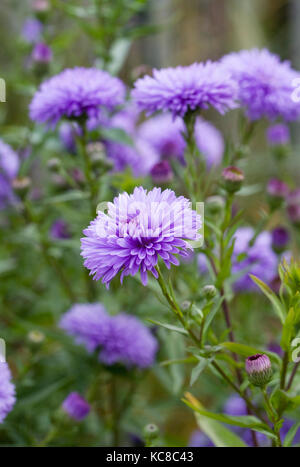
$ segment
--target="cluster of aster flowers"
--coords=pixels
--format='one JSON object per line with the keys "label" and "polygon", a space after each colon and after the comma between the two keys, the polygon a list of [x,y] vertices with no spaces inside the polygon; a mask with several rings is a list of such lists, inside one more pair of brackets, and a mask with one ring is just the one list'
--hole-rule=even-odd
{"label": "cluster of aster flowers", "polygon": [[7,144],[0,140],[0,208],[4,206],[9,202],[11,202],[14,198],[12,187],[12,181],[17,175],[19,168],[19,158],[15,151]]}
{"label": "cluster of aster flowers", "polygon": [[240,103],[246,110],[247,116],[252,120],[256,120],[266,117],[271,120],[278,118],[282,118],[285,120],[293,120],[298,118],[300,114],[300,108],[298,103],[294,101],[293,96],[295,89],[297,79],[299,79],[299,73],[292,69],[289,62],[286,61],[282,62],[278,56],[271,53],[266,49],[259,50],[255,49],[231,53],[222,58],[222,62],[229,71],[236,82],[238,86],[238,96]]}
{"label": "cluster of aster flowers", "polygon": [[43,83],[35,95],[30,105],[30,116],[32,120],[41,123],[47,123],[53,126],[62,118],[76,119],[80,118],[97,118],[102,108],[111,110],[117,106],[123,103],[125,92],[125,85],[117,78],[113,77],[108,73],[99,69],[91,68],[76,67],[72,69],[67,69]]}
{"label": "cluster of aster flowers", "polygon": [[133,98],[140,108],[145,111],[148,115],[158,111],[164,111],[171,112],[174,117],[179,116],[184,117],[188,112],[203,109],[214,108],[219,112],[223,114],[228,110],[236,107],[236,102],[237,92],[236,85],[229,72],[221,63],[209,61],[205,63],[196,63],[185,67],[181,66],[153,71],[153,76],[146,76],[136,81],[134,89],[132,93]]}
{"label": "cluster of aster flowers", "polygon": [[99,357],[100,361],[109,366],[114,364],[121,363],[128,367],[146,368],[153,365],[158,346],[156,338],[152,334],[150,330],[139,321],[136,317],[123,313],[113,316],[108,315],[104,307],[99,303],[93,304],[78,304],[73,306],[62,318],[59,326],[66,331],[69,335],[73,336],[78,344],[82,344],[90,352],[100,349]]}
{"label": "cluster of aster flowers", "polygon": [[159,277],[156,268],[159,257],[164,261],[165,265],[169,268],[171,264],[179,265],[179,261],[176,255],[186,256],[188,251],[191,247],[187,240],[199,240],[201,236],[199,232],[202,221],[200,215],[191,209],[191,204],[184,196],[177,197],[173,191],[168,189],[163,191],[158,187],[148,192],[143,187],[137,187],[131,195],[124,193],[115,198],[113,203],[108,203],[108,210],[106,214],[100,210],[96,218],[84,232],[85,236],[81,241],[84,264],[97,281],[102,277],[102,282],[108,285],[111,280],[120,272],[122,281],[123,277],[129,275],[133,276],[140,271],[142,283],[147,284],[147,271],[151,272],[155,278]]}
{"label": "cluster of aster flowers", "polygon": [[12,409],[14,405],[16,400],[15,393],[15,387],[11,380],[11,372],[6,362],[0,362],[0,423],[4,423],[3,422],[7,415]]}

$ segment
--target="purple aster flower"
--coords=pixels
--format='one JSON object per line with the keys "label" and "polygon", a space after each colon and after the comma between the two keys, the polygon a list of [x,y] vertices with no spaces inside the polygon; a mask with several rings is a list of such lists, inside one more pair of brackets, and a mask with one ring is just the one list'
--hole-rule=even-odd
{"label": "purple aster flower", "polygon": [[60,327],[66,331],[69,335],[73,336],[78,344],[83,344],[90,353],[100,347],[99,359],[107,365],[112,365],[117,363],[121,363],[127,366],[137,366],[140,368],[145,368],[153,364],[158,345],[157,341],[149,329],[145,326],[135,317],[122,313],[115,316],[109,316],[101,304],[85,304],[81,305],[75,305],[61,318]]}
{"label": "purple aster flower", "polygon": [[282,227],[278,227],[272,230],[272,246],[273,250],[277,253],[280,253],[286,250],[287,247],[290,240],[290,235],[286,228]]}
{"label": "purple aster flower", "polygon": [[190,447],[214,447],[214,445],[210,439],[202,432],[199,430],[194,430],[191,435],[189,440],[188,445]]}
{"label": "purple aster flower", "polygon": [[231,395],[227,400],[224,407],[224,413],[225,413],[232,416],[238,416],[247,415],[247,407],[245,402],[240,396],[236,395]]}
{"label": "purple aster flower", "polygon": [[147,271],[151,272],[157,279],[158,276],[156,268],[159,256],[169,269],[171,264],[179,265],[179,260],[175,255],[185,256],[191,247],[186,240],[198,240],[200,236],[199,231],[201,224],[201,217],[191,209],[191,203],[182,196],[177,198],[174,192],[168,189],[163,191],[158,187],[148,192],[142,187],[137,187],[131,195],[124,193],[115,198],[113,203],[108,203],[107,215],[99,210],[97,217],[84,232],[85,236],[81,241],[84,264],[90,271],[96,281],[102,278],[102,282],[108,286],[111,280],[120,272],[122,283],[124,276],[134,275],[140,272],[142,283],[147,285]]}
{"label": "purple aster flower", "polygon": [[23,24],[22,29],[22,36],[25,41],[29,43],[35,43],[39,41],[41,37],[43,29],[43,25],[42,24],[38,19],[34,18],[27,18]]}
{"label": "purple aster flower", "polygon": [[266,134],[268,143],[272,146],[283,145],[287,145],[290,141],[290,134],[289,127],[285,124],[279,124],[281,123],[270,126],[269,129],[268,127]]}
{"label": "purple aster flower", "polygon": [[198,118],[196,122],[195,129],[195,137],[196,143],[200,152],[204,156],[206,163],[208,170],[213,166],[220,164],[222,160],[224,152],[224,140],[221,132],[210,123],[202,119]]}
{"label": "purple aster flower", "polygon": [[266,117],[271,120],[281,117],[286,120],[293,120],[298,118],[300,110],[299,104],[295,103],[292,98],[295,86],[295,81],[299,77],[299,73],[292,69],[288,61],[281,62],[279,57],[271,53],[266,49],[261,50],[253,49],[228,54],[222,60],[222,62],[232,74],[238,85],[238,94],[241,105],[245,107],[247,115],[251,120],[257,120],[261,118]]}
{"label": "purple aster flower", "polygon": [[80,129],[75,123],[64,122],[60,125],[59,130],[59,137],[62,144],[65,149],[72,154],[76,154],[76,135],[80,135],[81,132]]}
{"label": "purple aster flower", "polygon": [[112,118],[109,124],[110,127],[115,128],[119,128],[126,132],[131,137],[133,144],[129,145],[112,141],[107,141],[106,143],[107,157],[113,162],[115,172],[123,172],[127,167],[130,167],[135,177],[148,175],[153,166],[159,161],[159,155],[153,146],[145,139],[140,136],[137,132],[136,125],[138,117],[138,113],[135,106],[128,106],[127,108],[116,114]]}
{"label": "purple aster flower", "polygon": [[238,228],[235,234],[235,241],[232,264],[232,270],[233,274],[240,275],[234,285],[235,290],[244,291],[254,290],[258,289],[248,274],[253,274],[268,284],[270,283],[277,273],[277,257],[272,248],[272,238],[270,232],[263,232],[259,234],[253,246],[249,246],[250,241],[254,235],[254,230],[249,227]]}
{"label": "purple aster flower", "polygon": [[139,134],[141,138],[145,139],[148,143],[152,145],[162,158],[182,158],[185,150],[185,142],[182,133],[185,129],[183,120],[179,117],[174,120],[171,114],[160,114],[147,120],[139,126]]}
{"label": "purple aster flower", "polygon": [[125,93],[125,85],[117,78],[113,77],[107,72],[94,68],[83,68],[78,67],[71,69],[67,69],[55,76],[44,82],[36,93],[30,105],[30,115],[31,119],[39,123],[48,123],[54,126],[60,119],[65,118],[75,119],[80,117],[89,118],[97,118],[100,113],[100,108],[112,109],[123,102]]}
{"label": "purple aster flower", "polygon": [[69,416],[71,418],[77,421],[81,421],[89,414],[90,410],[90,406],[86,400],[77,392],[71,392],[67,397],[62,404],[62,408]]}
{"label": "purple aster flower", "polygon": [[31,57],[34,62],[43,63],[47,64],[48,63],[52,60],[52,56],[53,56],[51,48],[46,44],[44,43],[38,42],[40,43],[36,43],[33,49]]}
{"label": "purple aster flower", "polygon": [[107,365],[112,365],[117,363],[121,363],[129,367],[136,366],[142,369],[153,365],[158,346],[157,340],[146,326],[135,317],[125,313],[121,313],[112,317],[111,316],[109,331],[106,336],[102,345],[102,349],[99,358]]}
{"label": "purple aster flower", "polygon": [[[185,147],[186,145],[182,134],[185,128],[183,120],[178,117],[174,120],[170,114],[164,114],[153,117],[139,126],[139,133],[142,138],[146,139],[149,143],[153,145],[162,158],[166,158],[175,157],[183,161]],[[202,119],[197,118],[195,128],[195,135],[196,143],[200,152],[204,157],[208,168],[221,162],[224,151],[224,141],[220,132],[210,123]]]}
{"label": "purple aster flower", "polygon": [[9,145],[5,143],[0,139],[0,172],[10,180],[16,177],[19,169],[19,158],[15,151]]}
{"label": "purple aster flower", "polygon": [[14,405],[16,400],[15,393],[15,387],[11,380],[11,372],[6,362],[0,362],[0,424],[2,423],[7,415],[12,409]]}
{"label": "purple aster flower", "polygon": [[168,161],[167,160],[163,160],[155,164],[151,170],[151,174],[153,182],[156,184],[162,184],[167,183],[171,181],[173,177],[173,172],[171,167]]}
{"label": "purple aster flower", "polygon": [[50,231],[51,237],[55,239],[67,239],[71,237],[68,224],[62,219],[57,219],[52,225]]}
{"label": "purple aster flower", "polygon": [[269,180],[267,187],[267,194],[273,197],[284,199],[288,196],[289,192],[289,187],[282,181],[274,178]]}
{"label": "purple aster flower", "polygon": [[0,139],[0,210],[9,203],[13,202],[15,198],[12,187],[12,181],[16,176],[18,172],[20,163],[18,155],[14,151],[9,145],[5,143]]}
{"label": "purple aster flower", "polygon": [[230,74],[220,63],[207,61],[206,63],[195,63],[189,66],[172,68],[167,68],[153,71],[153,76],[146,76],[136,81],[132,94],[139,107],[149,115],[160,110],[171,112],[173,116],[179,116],[183,117],[189,111],[212,108],[213,107],[222,114],[236,106],[235,100],[236,96],[236,85],[230,76]]}
{"label": "purple aster flower", "polygon": [[76,342],[85,346],[88,351],[92,352],[105,341],[107,335],[108,335],[110,327],[110,317],[101,303],[96,303],[92,304],[74,304],[69,311],[64,314],[60,322],[59,326],[70,335],[75,338]]}

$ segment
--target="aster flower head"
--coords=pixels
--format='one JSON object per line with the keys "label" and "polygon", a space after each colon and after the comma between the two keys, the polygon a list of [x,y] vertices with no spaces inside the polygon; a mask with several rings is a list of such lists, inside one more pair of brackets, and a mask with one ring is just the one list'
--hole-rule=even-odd
{"label": "aster flower head", "polygon": [[93,352],[96,348],[104,342],[109,331],[110,323],[110,318],[105,309],[100,303],[93,304],[74,304],[69,311],[64,314],[60,322],[60,328],[67,332],[70,336],[74,337],[77,343],[85,346],[85,347],[89,352]]}
{"label": "aster flower head", "polygon": [[286,124],[280,123],[279,123],[269,127],[266,134],[268,143],[272,146],[278,146],[287,145],[290,141],[290,133],[289,128]]}
{"label": "aster flower head", "polygon": [[156,339],[148,328],[139,320],[135,317],[125,313],[121,313],[110,318],[110,328],[103,343],[99,358],[107,365],[112,365],[118,363],[123,364],[128,367],[135,366],[142,369],[151,366],[154,362],[155,356],[158,348],[158,344]]}
{"label": "aster flower head", "polygon": [[62,403],[62,408],[64,412],[68,414],[68,416],[76,421],[80,421],[84,419],[88,415],[90,411],[90,406],[86,400],[77,392],[71,392]]}
{"label": "aster flower head", "polygon": [[12,409],[14,405],[16,400],[15,393],[15,387],[11,380],[11,372],[6,362],[0,362],[0,424],[3,422],[7,415]]}
{"label": "aster flower head", "polygon": [[80,118],[98,118],[102,108],[111,110],[116,106],[123,103],[125,92],[125,85],[117,78],[113,77],[108,73],[99,69],[91,68],[76,67],[72,69],[67,69],[55,76],[44,82],[36,93],[30,105],[30,116],[32,120],[41,123],[47,123],[54,126],[61,118],[77,119]]}
{"label": "aster flower head", "polygon": [[177,198],[174,192],[168,189],[163,191],[158,187],[148,192],[142,187],[137,187],[131,195],[124,193],[115,198],[113,203],[108,203],[107,214],[99,211],[97,217],[84,232],[85,236],[81,241],[81,253],[85,260],[84,265],[89,269],[95,280],[102,278],[102,282],[108,285],[117,274],[121,272],[121,283],[125,275],[134,275],[140,272],[142,283],[147,285],[147,271],[151,272],[157,279],[158,275],[156,268],[159,256],[169,269],[171,264],[178,265],[179,261],[175,255],[185,256],[191,247],[186,240],[200,240],[201,217],[191,209],[190,202],[182,196]]}
{"label": "aster flower head", "polygon": [[293,120],[298,118],[300,111],[299,105],[292,100],[296,79],[299,79],[299,73],[292,69],[289,62],[285,61],[282,62],[278,56],[273,54],[266,49],[252,49],[228,54],[221,61],[231,73],[233,78],[238,85],[238,92],[240,103],[246,110],[247,116],[252,120],[257,120],[265,117],[271,120],[281,117],[285,120]]}
{"label": "aster flower head", "polygon": [[270,233],[265,231],[258,235],[253,245],[249,244],[254,235],[254,230],[249,227],[242,227],[237,230],[235,234],[235,243],[233,253],[232,268],[233,274],[240,276],[234,284],[235,290],[242,291],[256,290],[256,287],[249,274],[253,274],[268,284],[269,284],[276,275],[277,271],[277,257],[272,248],[272,237]]}
{"label": "aster flower head", "polygon": [[109,366],[116,364],[122,364],[128,367],[136,366],[140,368],[145,368],[153,364],[158,345],[156,339],[148,328],[138,319],[125,313],[121,313],[110,317],[101,303],[93,304],[74,305],[62,318],[60,323],[60,327],[73,337],[78,344],[83,344],[89,352],[99,351],[99,360]]}
{"label": "aster flower head", "polygon": [[246,369],[250,382],[256,386],[264,387],[271,379],[272,375],[272,369],[270,360],[268,356],[264,354],[258,354],[250,356],[246,359],[246,363],[245,365]]}
{"label": "aster flower head", "polygon": [[180,66],[173,68],[167,68],[153,71],[153,76],[146,76],[136,81],[132,95],[139,107],[149,115],[158,111],[169,111],[174,117],[179,116],[184,117],[188,112],[212,107],[222,114],[228,110],[236,107],[236,84],[231,78],[230,74],[220,63],[207,61],[206,63],[195,63],[189,66]]}

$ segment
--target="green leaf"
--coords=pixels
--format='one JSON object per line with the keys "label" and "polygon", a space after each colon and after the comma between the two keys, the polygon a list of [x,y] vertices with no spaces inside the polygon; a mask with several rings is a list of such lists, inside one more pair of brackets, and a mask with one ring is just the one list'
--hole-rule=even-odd
{"label": "green leaf", "polygon": [[267,424],[261,422],[257,417],[249,415],[245,416],[232,416],[224,414],[216,414],[208,411],[204,409],[199,406],[194,405],[186,399],[182,399],[190,408],[204,417],[224,423],[231,425],[254,430],[262,433],[267,435],[268,437],[275,438],[274,434]]}
{"label": "green leaf", "polygon": [[180,333],[186,335],[188,335],[188,332],[183,328],[169,324],[160,322],[160,321],[153,320],[151,319],[146,320],[153,324],[160,326],[166,329]]}
{"label": "green leaf", "polygon": [[66,193],[61,194],[59,195],[44,199],[42,204],[56,204],[70,202],[79,200],[88,199],[89,198],[89,194],[78,190],[71,190]]}
{"label": "green leaf", "polygon": [[281,344],[282,349],[289,352],[291,340],[293,339],[295,332],[296,315],[295,312],[294,308],[290,308],[285,320],[282,331]]}
{"label": "green leaf", "polygon": [[133,146],[133,142],[129,135],[122,129],[120,128],[107,128],[101,127],[101,135],[103,139],[106,139],[112,141],[130,146]]}
{"label": "green leaf", "polygon": [[242,344],[230,342],[224,342],[220,344],[220,345],[230,351],[246,358],[246,357],[257,354],[258,353],[262,353],[268,355],[270,359],[271,360],[276,363],[276,364],[281,365],[281,360],[279,356],[275,353],[269,351],[258,349],[254,347]]}
{"label": "green leaf", "polygon": [[[220,423],[216,421],[203,416],[195,411],[195,416],[197,423],[199,427],[209,438],[213,442],[216,447],[248,447],[244,442],[239,436],[232,432],[226,427],[225,427]],[[186,404],[187,402],[185,399],[184,401]]]}
{"label": "green leaf", "polygon": [[300,422],[296,423],[295,423],[290,429],[286,435],[283,445],[285,447],[290,447],[292,444],[295,436],[297,432],[300,427]]}
{"label": "green leaf", "polygon": [[196,382],[200,375],[205,369],[211,361],[213,359],[200,358],[202,357],[197,357],[199,361],[198,362],[198,363],[193,369],[191,373],[190,383],[190,387],[191,386]]}
{"label": "green leaf", "polygon": [[283,324],[285,321],[286,314],[283,306],[278,298],[274,292],[261,280],[255,276],[251,274],[249,275],[252,279],[270,301],[272,303],[274,310]]}

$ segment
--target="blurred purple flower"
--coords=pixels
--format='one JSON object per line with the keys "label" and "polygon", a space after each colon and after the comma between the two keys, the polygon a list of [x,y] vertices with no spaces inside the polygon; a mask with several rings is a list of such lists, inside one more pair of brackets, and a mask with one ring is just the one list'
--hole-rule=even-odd
{"label": "blurred purple flower", "polygon": [[62,219],[57,219],[52,225],[50,231],[51,237],[55,239],[67,239],[71,237],[68,224]]}
{"label": "blurred purple flower", "polygon": [[171,167],[168,161],[167,160],[163,160],[155,164],[151,170],[151,176],[154,183],[160,185],[158,184],[163,184],[167,183],[171,181],[173,177],[173,172]]}
{"label": "blurred purple flower", "polygon": [[184,117],[187,112],[195,110],[206,109],[213,107],[219,112],[223,114],[228,110],[237,106],[235,101],[236,95],[236,86],[230,76],[230,74],[220,63],[207,61],[206,63],[195,63],[189,66],[179,66],[175,68],[167,68],[153,71],[153,76],[145,76],[137,80],[132,95],[139,107],[149,115],[157,111],[163,110],[172,113],[173,116],[179,116]]}
{"label": "blurred purple flower", "polygon": [[33,49],[32,54],[31,56],[33,61],[37,63],[43,63],[47,64],[51,61],[53,56],[51,48],[46,44],[41,42],[37,42],[39,43],[36,43]]}
{"label": "blurred purple flower", "polygon": [[272,230],[272,247],[275,252],[279,253],[285,251],[289,243],[290,239],[290,235],[288,231],[285,227],[278,227]]}
{"label": "blurred purple flower", "polygon": [[267,130],[266,134],[268,143],[272,146],[281,145],[285,145],[289,143],[290,141],[290,134],[289,127],[285,124],[279,124],[281,123],[270,126]]}
{"label": "blurred purple flower", "polygon": [[271,246],[272,242],[272,238],[270,233],[265,231],[258,235],[253,246],[249,246],[250,241],[254,235],[254,230],[249,227],[238,228],[235,234],[235,242],[233,254],[232,269],[233,274],[237,274],[242,273],[242,275],[234,284],[234,289],[241,291],[257,290],[257,287],[251,279],[249,274],[253,274],[268,284],[269,284],[276,274],[277,272],[277,256],[273,251]]}
{"label": "blurred purple flower", "polygon": [[266,49],[252,49],[231,53],[222,58],[222,62],[231,73],[233,78],[238,83],[238,91],[240,103],[246,110],[247,116],[252,120],[256,120],[266,117],[271,120],[281,117],[286,120],[293,120],[298,118],[300,113],[300,108],[299,103],[294,102],[292,98],[295,87],[293,84],[299,77],[299,73],[292,69],[288,61],[281,62],[279,57],[271,53]]}
{"label": "blurred purple flower", "polygon": [[62,409],[73,419],[77,421],[81,421],[82,420],[89,414],[90,410],[90,406],[86,400],[77,392],[71,392],[63,402],[62,405]]}
{"label": "blurred purple flower", "polygon": [[11,372],[6,362],[0,362],[0,424],[3,422],[7,415],[12,409],[16,401],[15,392],[15,387],[11,380]]}
{"label": "blurred purple flower", "polygon": [[29,43],[35,43],[39,41],[41,37],[43,29],[43,25],[38,19],[34,18],[27,18],[24,22],[22,28],[22,36],[25,41]]}
{"label": "blurred purple flower", "polygon": [[64,122],[60,125],[59,130],[59,137],[62,144],[66,150],[72,154],[76,154],[76,134],[80,135],[81,132],[80,129],[75,123]]}
{"label": "blurred purple flower", "polygon": [[289,192],[289,187],[282,181],[278,179],[274,178],[273,178],[269,180],[267,187],[267,192],[269,196],[277,198],[284,199],[288,196]]}
{"label": "blurred purple flower", "polygon": [[298,225],[300,224],[300,190],[299,188],[290,192],[287,198],[287,212],[290,220],[293,224]]}
{"label": "blurred purple flower", "polygon": [[19,168],[20,163],[19,158],[17,154],[9,145],[5,143],[0,139],[0,210],[4,207],[9,203],[13,202],[15,198],[12,187],[12,181],[17,175]]}
{"label": "blurred purple flower", "polygon": [[66,331],[69,335],[73,336],[78,344],[83,344],[89,352],[100,349],[99,359],[107,365],[112,365],[117,363],[121,363],[128,367],[135,366],[141,368],[145,368],[153,364],[155,356],[158,346],[157,341],[149,329],[145,326],[136,318],[127,314],[123,313],[113,316],[109,316],[101,304],[74,305],[62,318],[59,326]]}
{"label": "blurred purple flower", "polygon": [[95,118],[99,116],[101,107],[111,110],[118,105],[122,104],[125,94],[125,85],[117,78],[113,77],[108,73],[99,69],[77,67],[72,69],[67,69],[55,76],[44,82],[36,93],[30,105],[30,118],[39,123],[48,123],[53,126],[62,118],[76,119],[81,118]]}
{"label": "blurred purple flower", "polygon": [[245,402],[240,396],[233,394],[235,395],[230,396],[227,400],[224,407],[224,413],[233,416],[238,416],[247,415],[247,407]]}
{"label": "blurred purple flower", "polygon": [[209,122],[202,119],[198,118],[196,122],[195,129],[195,137],[197,146],[200,152],[205,158],[206,164],[209,169],[213,166],[220,164],[222,160],[224,152],[224,140],[222,134]]}
{"label": "blurred purple flower", "polygon": [[131,195],[124,193],[115,198],[113,203],[108,203],[108,214],[99,211],[96,218],[84,232],[85,237],[81,239],[82,255],[85,259],[84,264],[90,271],[96,281],[102,278],[102,283],[108,284],[121,271],[121,283],[125,275],[134,275],[140,272],[142,283],[147,285],[147,271],[151,272],[155,278],[159,277],[156,268],[159,256],[169,269],[171,264],[179,265],[179,260],[175,255],[185,256],[191,247],[185,240],[190,239],[196,240],[200,238],[199,230],[202,221],[199,215],[191,209],[190,201],[181,196],[177,198],[174,192],[168,189],[163,191],[158,187],[148,192],[142,187],[137,187]]}
{"label": "blurred purple flower", "polygon": [[202,432],[199,430],[194,430],[191,435],[189,440],[188,445],[190,447],[214,447],[214,445],[210,439]]}

